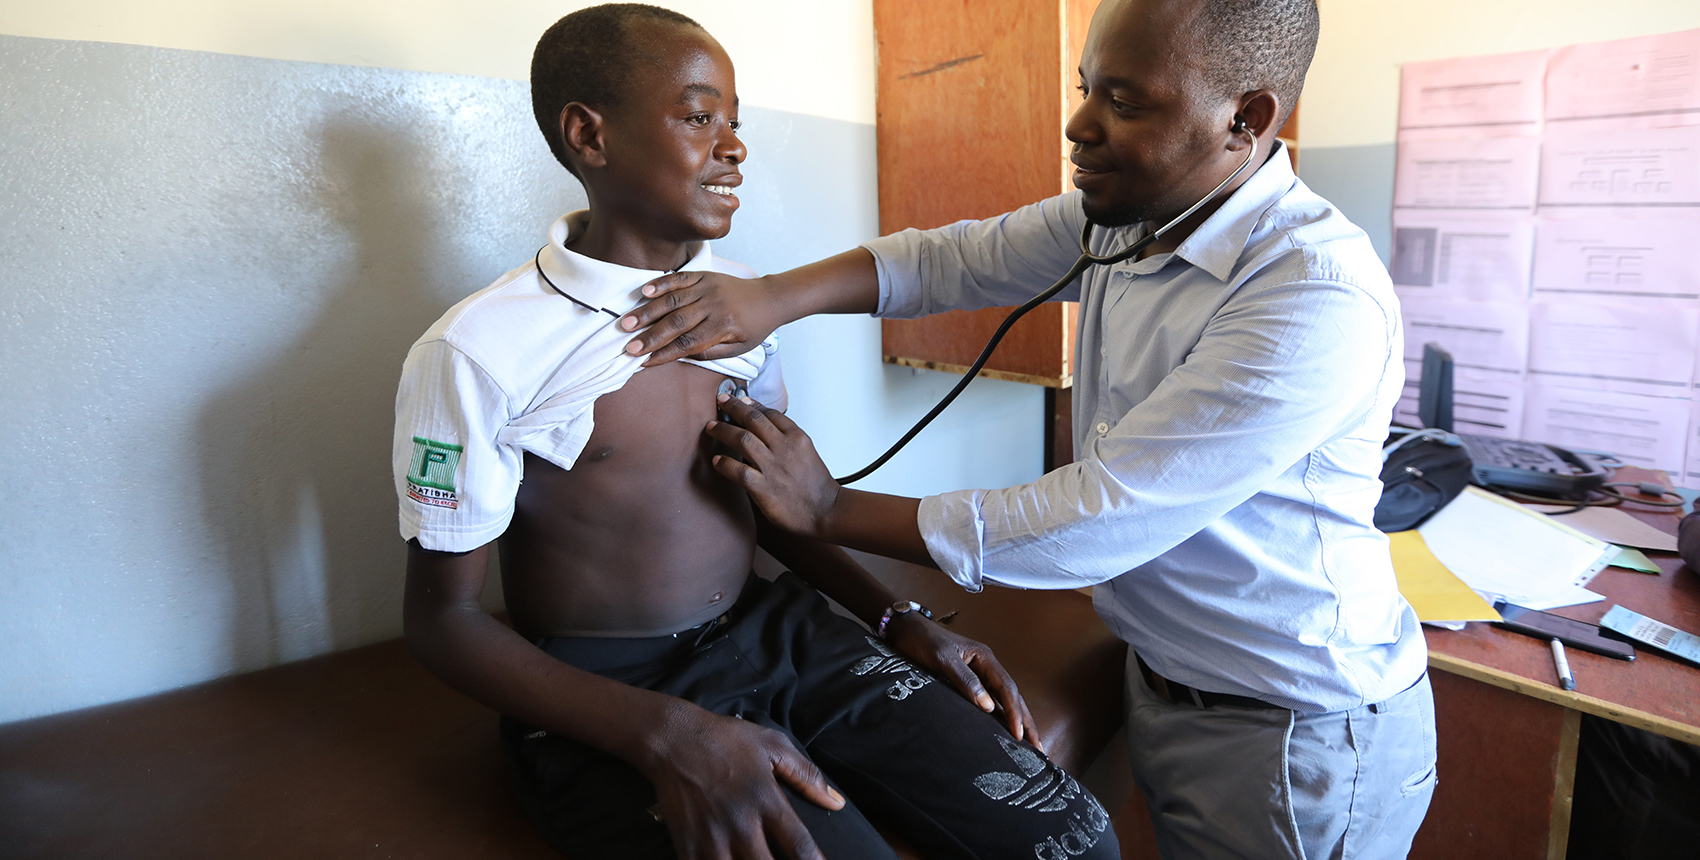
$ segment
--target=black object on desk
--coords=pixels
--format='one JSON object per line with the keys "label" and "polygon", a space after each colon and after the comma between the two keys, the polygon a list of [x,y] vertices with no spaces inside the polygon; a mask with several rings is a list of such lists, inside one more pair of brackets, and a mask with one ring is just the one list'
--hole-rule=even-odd
{"label": "black object on desk", "polygon": [[1598,625],[1579,621],[1500,601],[1493,607],[1501,614],[1502,622],[1495,622],[1497,626],[1543,640],[1557,640],[1568,646],[1622,660],[1635,660],[1634,648],[1625,642],[1604,637]]}

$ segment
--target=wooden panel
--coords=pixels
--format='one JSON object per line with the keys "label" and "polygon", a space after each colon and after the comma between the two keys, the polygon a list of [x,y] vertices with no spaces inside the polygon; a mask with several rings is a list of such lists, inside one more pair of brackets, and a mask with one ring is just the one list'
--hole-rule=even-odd
{"label": "wooden panel", "polygon": [[[1074,331],[1073,303],[1050,303],[1035,309],[1013,326],[988,363],[989,376],[1012,374],[1024,381],[1057,386],[1072,378],[1072,346]],[[918,358],[933,365],[950,365],[961,369],[971,365],[1011,309],[997,308],[971,312],[954,311],[918,320],[887,320],[883,322],[883,354],[889,357]]]}
{"label": "wooden panel", "polygon": [[1062,122],[1056,57],[1061,38],[1057,4],[971,0],[880,0],[874,4],[878,56],[879,192],[882,234],[912,227],[927,229],[960,219],[989,217],[1057,193],[1055,175],[1041,165],[1051,163]]}
{"label": "wooden panel", "polygon": [[[1061,0],[1055,4],[1013,0],[875,0],[874,11],[878,50],[878,136],[880,227],[882,235],[911,227],[925,229],[964,219],[990,217],[1054,195],[1067,188],[1066,174],[1053,167],[1065,153],[1062,131],[1071,76],[1063,77],[1070,31],[1064,8],[1086,7],[1086,17],[1097,0]],[[1008,308],[946,314],[925,320],[884,322],[883,352],[888,359],[928,367],[968,366],[1007,314]],[[988,366],[995,375],[1056,386],[1070,379],[1075,317],[1072,308],[1054,305],[1037,309],[1014,326]]]}
{"label": "wooden panel", "polygon": [[1555,802],[1563,818],[1559,833],[1567,833],[1569,798],[1558,793],[1560,777],[1574,772],[1577,720],[1573,711],[1442,671],[1431,673],[1436,706],[1439,781],[1426,820],[1415,838],[1410,856],[1414,860],[1452,860],[1463,857],[1494,858],[1498,860],[1549,860],[1555,827]]}

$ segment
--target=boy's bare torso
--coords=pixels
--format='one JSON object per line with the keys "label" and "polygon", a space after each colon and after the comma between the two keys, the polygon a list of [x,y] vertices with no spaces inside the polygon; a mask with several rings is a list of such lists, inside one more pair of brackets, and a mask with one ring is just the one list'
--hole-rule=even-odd
{"label": "boy's bare torso", "polygon": [[735,600],[749,572],[754,552],[755,521],[747,496],[711,468],[717,445],[702,429],[718,412],[716,397],[723,375],[699,366],[676,362],[638,372],[622,388],[595,401],[595,429],[571,471],[527,453],[513,521],[500,541],[506,603],[517,630],[528,637],[556,635],[641,636],[677,631],[710,619]]}

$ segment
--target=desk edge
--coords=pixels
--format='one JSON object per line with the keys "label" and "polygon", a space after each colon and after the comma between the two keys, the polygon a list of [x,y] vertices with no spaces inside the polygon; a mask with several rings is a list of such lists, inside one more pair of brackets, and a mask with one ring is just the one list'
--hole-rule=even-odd
{"label": "desk edge", "polygon": [[1430,651],[1429,666],[1577,711],[1592,714],[1691,744],[1700,744],[1700,727],[1680,723],[1668,718],[1624,707],[1608,701],[1542,684],[1512,673],[1486,666],[1447,654]]}

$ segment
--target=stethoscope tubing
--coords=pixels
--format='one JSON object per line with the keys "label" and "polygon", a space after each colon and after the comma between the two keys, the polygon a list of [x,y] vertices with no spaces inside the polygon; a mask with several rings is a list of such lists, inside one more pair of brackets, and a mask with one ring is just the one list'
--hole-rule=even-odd
{"label": "stethoscope tubing", "polygon": [[954,387],[923,417],[883,454],[861,470],[834,480],[841,485],[847,485],[863,479],[881,467],[901,450],[953,402],[977,376],[1010,328],[1025,314],[1054,297],[1091,265],[1112,265],[1131,259],[1211,201],[1226,187],[1251,167],[1258,151],[1256,136],[1251,136],[1251,148],[1246,160],[1208,194],[1158,229],[1113,254],[1098,256],[1091,252],[1090,240],[1094,225],[1089,216],[1085,222],[1080,239],[1081,255],[1061,278],[1007,315],[981,352]]}

